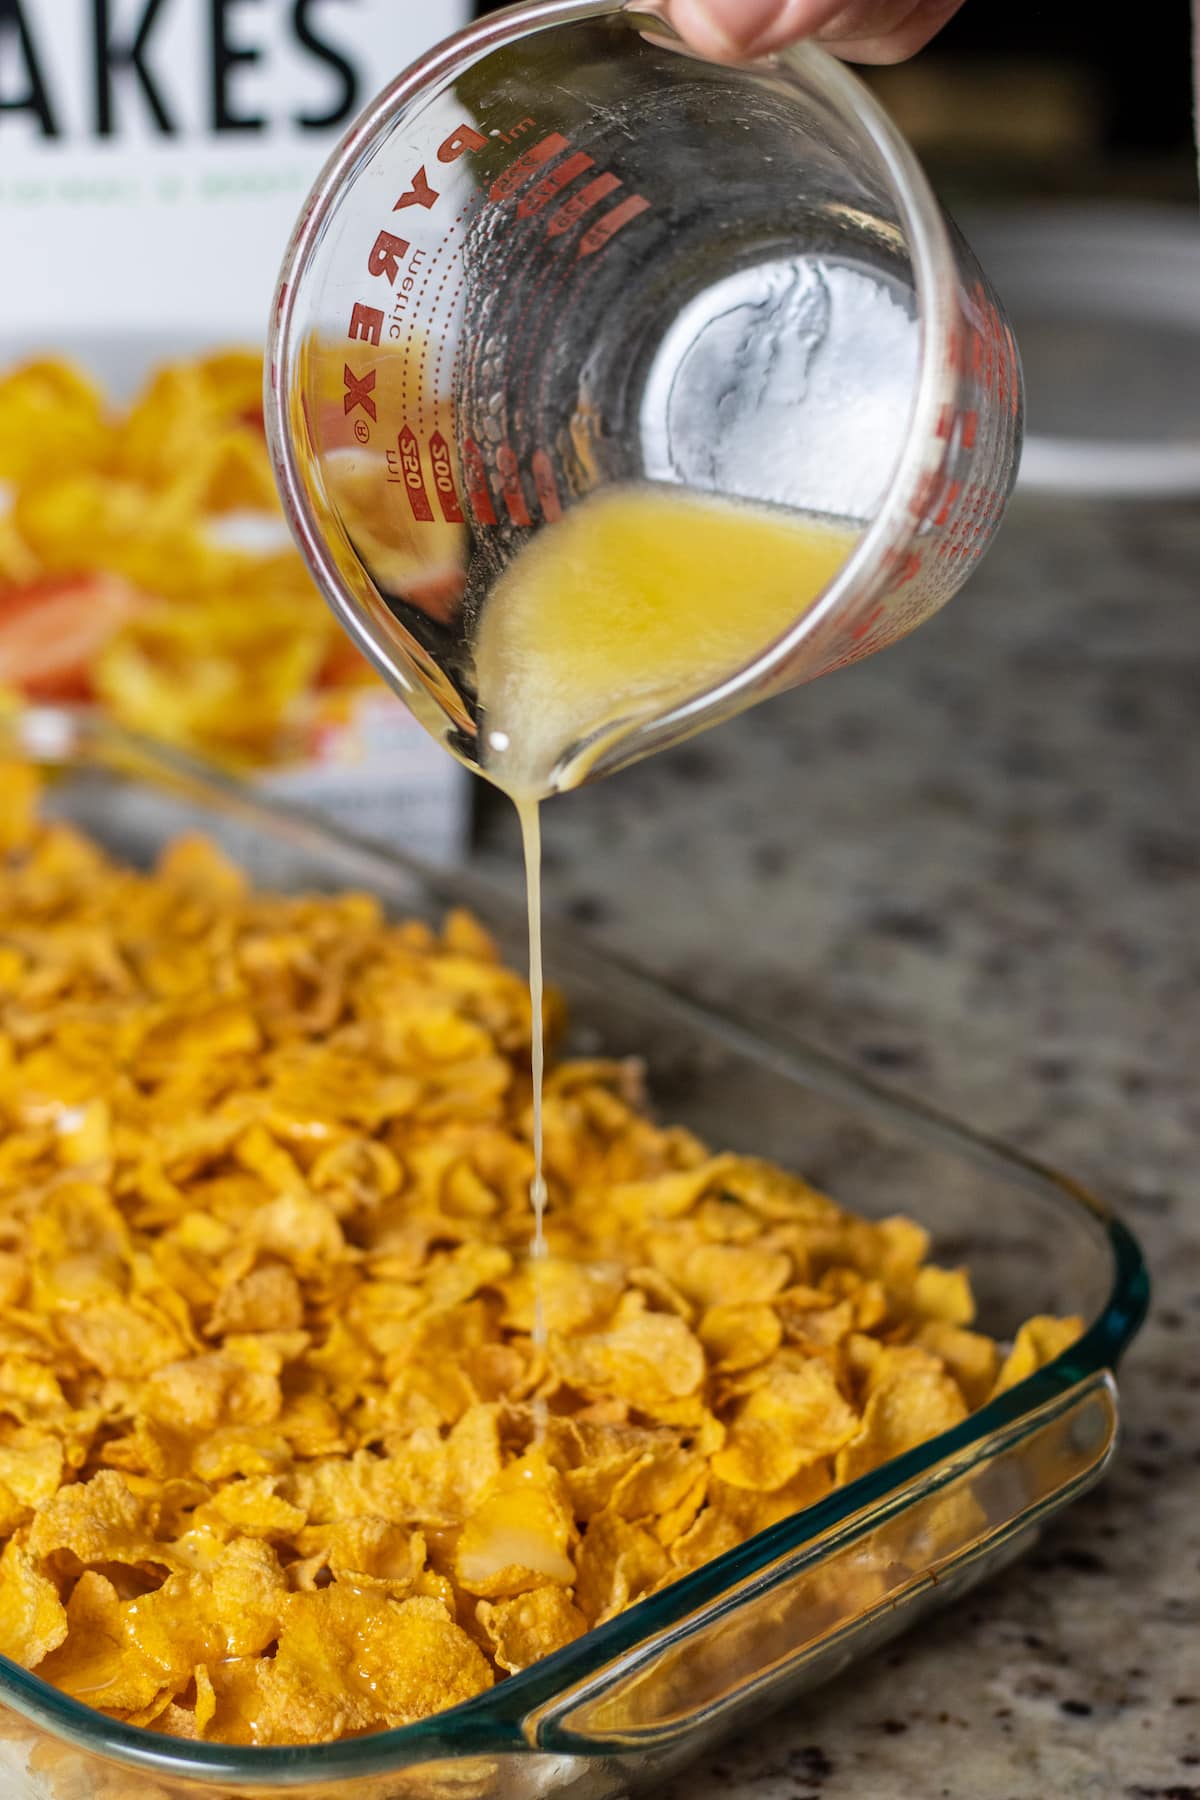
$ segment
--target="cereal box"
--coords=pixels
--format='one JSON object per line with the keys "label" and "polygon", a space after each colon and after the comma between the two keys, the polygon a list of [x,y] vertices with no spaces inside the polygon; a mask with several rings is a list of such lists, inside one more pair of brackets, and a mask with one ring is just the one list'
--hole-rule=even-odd
{"label": "cereal box", "polygon": [[260,417],[261,347],[279,261],[301,203],[331,149],[370,97],[433,42],[468,21],[470,0],[463,0],[114,0],[0,0],[0,220],[5,274],[0,287],[0,689],[39,700],[105,707],[119,722],[240,770],[366,831],[444,858],[461,847],[467,811],[466,776],[381,687],[327,613],[285,531],[270,475]]}

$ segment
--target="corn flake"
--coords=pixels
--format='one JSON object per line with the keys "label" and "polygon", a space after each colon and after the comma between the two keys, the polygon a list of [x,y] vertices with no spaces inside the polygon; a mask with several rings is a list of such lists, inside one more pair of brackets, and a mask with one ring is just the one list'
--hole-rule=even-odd
{"label": "corn flake", "polygon": [[499,1667],[508,1672],[516,1672],[572,1642],[588,1629],[588,1621],[561,1586],[543,1586],[516,1597],[491,1603],[481,1600],[476,1614],[493,1658]]}
{"label": "corn flake", "polygon": [[0,1555],[0,1652],[25,1668],[35,1668],[64,1641],[69,1628],[69,1621],[60,1599],[57,1584],[38,1569],[35,1559],[11,1538]]}
{"label": "corn flake", "polygon": [[291,1594],[285,1605],[276,1654],[259,1665],[254,1715],[256,1742],[318,1741],[361,1731],[403,1725],[485,1690],[494,1678],[483,1653],[435,1598],[422,1595],[397,1602],[382,1595],[361,1595],[337,1583],[321,1591]]}
{"label": "corn flake", "polygon": [[727,1441],[711,1460],[715,1476],[730,1485],[767,1493],[783,1487],[807,1465],[840,1451],[858,1432],[861,1421],[842,1394],[828,1363],[814,1357],[793,1368],[785,1367],[768,1374],[762,1383],[737,1404]]}
{"label": "corn flake", "polygon": [[994,1393],[1003,1392],[1024,1380],[1068,1349],[1082,1335],[1083,1321],[1077,1318],[1060,1319],[1048,1316],[1036,1316],[1023,1324],[997,1378]]}

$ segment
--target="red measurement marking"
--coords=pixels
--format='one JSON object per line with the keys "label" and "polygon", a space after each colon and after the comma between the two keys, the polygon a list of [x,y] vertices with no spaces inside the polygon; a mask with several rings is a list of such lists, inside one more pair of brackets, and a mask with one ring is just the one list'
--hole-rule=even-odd
{"label": "red measurement marking", "polygon": [[[473,207],[482,197],[477,191],[471,195],[449,225],[428,262],[426,250],[415,251],[409,273],[413,280],[417,278],[419,257],[423,271],[420,287],[416,289],[411,310],[413,324],[426,317],[424,306],[425,297],[437,265],[451,244],[456,232]],[[405,343],[403,367],[403,407],[407,412],[409,404],[409,375],[415,350],[414,338],[420,341],[420,365],[417,377],[417,399],[420,404],[420,416],[422,429],[426,422],[426,401],[428,393],[425,374],[430,347],[430,329],[411,332]],[[436,315],[437,301],[435,297],[432,311]],[[439,362],[441,357],[441,338],[439,334]],[[448,276],[443,275],[442,287]]]}
{"label": "red measurement marking", "polygon": [[553,238],[565,233],[599,202],[621,186],[620,178],[610,172],[599,176],[589,183],[576,195],[567,200],[552,213],[547,221],[546,237]]}
{"label": "red measurement marking", "polygon": [[475,440],[468,438],[463,443],[464,477],[468,496],[476,522],[481,526],[494,526],[497,522],[488,484],[486,466],[482,452]]}
{"label": "red measurement marking", "polygon": [[551,133],[517,158],[492,185],[489,191],[489,198],[494,202],[502,200],[514,192],[530,174],[568,147],[568,141],[561,133]]}
{"label": "red measurement marking", "polygon": [[978,425],[978,413],[974,408],[962,413],[962,436],[961,441],[963,449],[969,451],[975,447]]}
{"label": "red measurement marking", "polygon": [[920,553],[912,552],[904,559],[894,586],[901,587],[914,579],[920,571],[922,564],[922,558]]}
{"label": "red measurement marking", "polygon": [[585,152],[578,152],[566,160],[543,179],[518,203],[517,216],[523,218],[534,216],[564,187],[587,169],[594,167],[594,159]]}
{"label": "red measurement marking", "polygon": [[940,527],[945,526],[950,516],[951,510],[961,490],[961,482],[953,479],[948,481],[941,497],[941,505],[934,519],[934,525]]}
{"label": "red measurement marking", "polygon": [[1011,414],[1015,418],[1018,413],[1020,404],[1018,372],[1019,364],[1015,340],[1010,327],[1005,324],[1004,331],[1009,357],[1009,365],[1011,373],[1011,389],[1010,402]]}
{"label": "red measurement marking", "polygon": [[549,456],[545,450],[539,449],[532,456],[531,465],[534,482],[544,519],[548,523],[553,523],[561,517],[562,509]]}
{"label": "red measurement marking", "polygon": [[459,524],[464,521],[455,486],[450,448],[443,434],[438,430],[431,436],[429,445],[434,487],[438,497],[443,516],[447,522]]}
{"label": "red measurement marking", "polygon": [[852,641],[859,642],[868,635],[883,614],[885,609],[883,603],[879,603],[850,633]]}
{"label": "red measurement marking", "polygon": [[431,522],[434,516],[425,486],[421,462],[420,446],[412,429],[407,424],[399,435],[398,446],[404,482],[414,519],[420,522]]}
{"label": "red measurement marking", "polygon": [[649,209],[650,202],[640,195],[631,195],[615,207],[588,230],[581,239],[577,254],[579,260],[592,255],[604,248],[614,235],[633,219]]}
{"label": "red measurement marking", "polygon": [[937,492],[941,477],[941,470],[926,471],[919,481],[909,504],[910,513],[916,520],[922,520],[927,516]]}
{"label": "red measurement marking", "polygon": [[502,444],[497,451],[496,461],[505,501],[511,521],[516,526],[530,526],[531,520],[521,480],[518,460],[515,453],[508,444]]}

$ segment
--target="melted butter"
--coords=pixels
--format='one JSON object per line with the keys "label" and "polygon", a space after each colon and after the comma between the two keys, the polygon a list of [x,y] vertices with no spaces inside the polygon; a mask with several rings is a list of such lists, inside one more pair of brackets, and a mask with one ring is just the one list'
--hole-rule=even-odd
{"label": "melted butter", "polygon": [[528,903],[532,1062],[534,1344],[546,1344],[544,1295],[546,1185],[543,1150],[543,986],[540,877],[540,801],[558,786],[571,786],[586,774],[588,740],[605,744],[721,684],[776,642],[813,605],[851,553],[857,537],[850,529],[703,497],[679,488],[648,486],[604,489],[534,536],[514,559],[487,599],[476,640],[474,673],[483,722],[485,772],[516,804],[523,838]]}
{"label": "melted butter", "polygon": [[547,1189],[544,1172],[543,1096],[544,1080],[544,1035],[541,873],[540,808],[538,799],[514,795],[522,835],[526,880],[529,952],[529,978],[531,1009],[532,1127],[534,1166],[531,1195],[534,1217],[534,1231],[531,1249],[533,1264],[534,1311],[533,1343],[539,1348],[546,1344],[546,1330],[543,1277],[546,1248],[544,1224]]}
{"label": "melted butter", "polygon": [[457,1564],[460,1577],[473,1586],[483,1585],[505,1570],[515,1568],[531,1570],[549,1582],[571,1583],[576,1573],[568,1557],[556,1551],[542,1532],[525,1524],[526,1499],[520,1495],[506,1496],[508,1517],[498,1521],[490,1533],[485,1546],[460,1553]]}
{"label": "melted butter", "polygon": [[487,775],[514,798],[543,797],[557,787],[574,785],[586,772],[588,739],[607,742],[716,688],[782,637],[817,599],[853,550],[857,535],[847,528],[704,497],[679,488],[646,485],[609,488],[582,502],[530,540],[496,583],[482,612],[475,649],[476,687],[483,718],[483,755]]}

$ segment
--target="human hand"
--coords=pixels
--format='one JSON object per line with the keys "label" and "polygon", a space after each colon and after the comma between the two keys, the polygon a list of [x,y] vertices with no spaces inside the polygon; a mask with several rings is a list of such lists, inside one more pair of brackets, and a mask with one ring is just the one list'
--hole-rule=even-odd
{"label": "human hand", "polygon": [[701,52],[727,61],[765,54],[811,36],[843,60],[874,64],[899,63],[923,47],[957,11],[963,0],[667,0],[671,21],[688,43]]}

